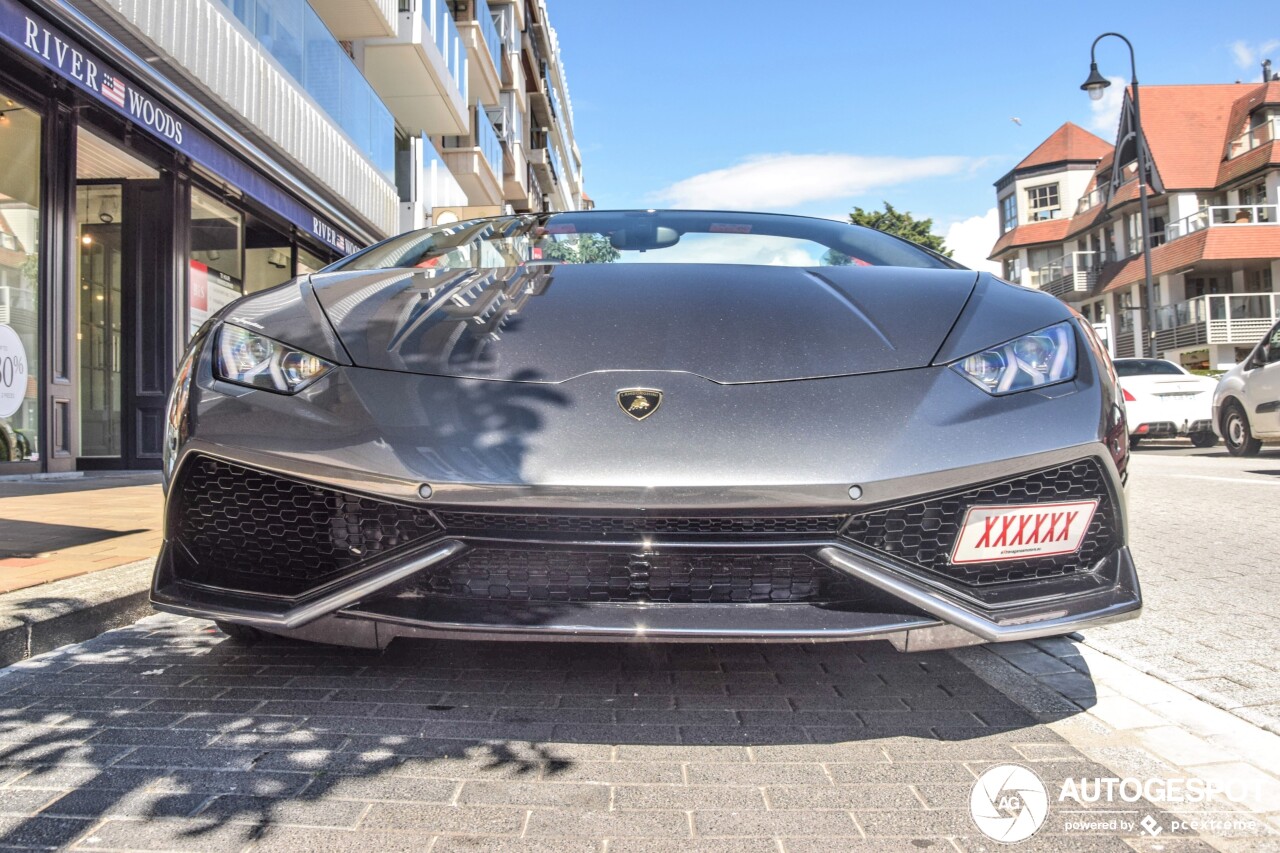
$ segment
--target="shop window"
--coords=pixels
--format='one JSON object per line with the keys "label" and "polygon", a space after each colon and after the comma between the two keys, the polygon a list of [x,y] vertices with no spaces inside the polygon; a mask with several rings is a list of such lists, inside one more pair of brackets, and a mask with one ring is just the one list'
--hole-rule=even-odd
{"label": "shop window", "polygon": [[299,246],[297,252],[295,274],[300,276],[313,273],[327,265],[330,262],[318,256]]}
{"label": "shop window", "polygon": [[246,225],[245,240],[245,263],[243,290],[245,294],[255,293],[283,283],[292,278],[292,248],[290,238],[251,214]]}
{"label": "shop window", "polygon": [[0,472],[6,463],[39,460],[39,363],[40,341],[38,288],[40,230],[41,116],[0,91],[0,220]]}
{"label": "shop window", "polygon": [[206,319],[242,294],[244,270],[244,219],[242,214],[203,191],[193,188],[191,204],[191,248],[188,289],[190,333],[194,333]]}

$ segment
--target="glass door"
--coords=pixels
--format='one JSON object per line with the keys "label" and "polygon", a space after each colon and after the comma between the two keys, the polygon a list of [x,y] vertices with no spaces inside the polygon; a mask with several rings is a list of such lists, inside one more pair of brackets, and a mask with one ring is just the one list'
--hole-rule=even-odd
{"label": "glass door", "polygon": [[123,355],[124,351],[122,317],[122,247],[120,215],[122,195],[122,186],[92,184],[77,187],[77,208],[79,215],[79,247],[80,453],[81,457],[117,457],[121,456]]}

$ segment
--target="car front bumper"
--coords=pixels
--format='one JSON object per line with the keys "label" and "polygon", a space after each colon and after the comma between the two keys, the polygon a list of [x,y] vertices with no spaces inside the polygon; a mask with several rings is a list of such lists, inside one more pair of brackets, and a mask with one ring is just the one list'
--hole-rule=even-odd
{"label": "car front bumper", "polygon": [[[905,652],[1049,636],[1138,616],[1142,595],[1124,537],[1122,503],[1113,462],[1102,453],[1082,458],[1076,447],[1021,461],[1023,475],[987,469],[946,473],[947,487],[898,484],[901,497],[851,512],[849,507],[759,509],[664,509],[662,490],[650,490],[645,511],[583,516],[568,493],[494,505],[492,493],[464,508],[383,501],[277,471],[243,467],[204,450],[189,454],[170,491],[166,537],[151,597],[159,610],[232,622],[302,639],[377,649],[397,637],[464,637],[490,639],[681,641],[823,641],[886,639]],[[968,503],[1080,497],[1078,488],[1092,489],[1106,509],[1079,552],[1082,562],[1020,561],[975,568],[948,565],[946,532]]]}

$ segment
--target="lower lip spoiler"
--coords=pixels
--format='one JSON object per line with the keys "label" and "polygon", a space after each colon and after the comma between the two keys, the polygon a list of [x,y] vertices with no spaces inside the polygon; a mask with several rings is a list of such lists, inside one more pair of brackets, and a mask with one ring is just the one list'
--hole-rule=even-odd
{"label": "lower lip spoiler", "polygon": [[265,631],[315,641],[383,648],[394,637],[467,637],[478,639],[634,640],[692,642],[716,640],[771,641],[815,641],[887,639],[901,650],[914,651],[1051,636],[1136,617],[1142,606],[1136,573],[1127,548],[1120,551],[1116,584],[1095,592],[1003,610],[992,617],[962,605],[923,583],[840,548],[828,546],[815,552],[817,559],[923,611],[927,616],[848,612],[832,608],[733,604],[667,607],[566,605],[548,606],[531,621],[528,610],[495,608],[479,623],[464,609],[445,607],[427,619],[404,620],[360,610],[360,602],[399,581],[461,553],[468,546],[457,540],[446,540],[412,558],[289,609],[275,612],[224,605],[219,596],[184,595],[179,599],[158,588],[152,592],[153,606],[163,611],[254,626]]}

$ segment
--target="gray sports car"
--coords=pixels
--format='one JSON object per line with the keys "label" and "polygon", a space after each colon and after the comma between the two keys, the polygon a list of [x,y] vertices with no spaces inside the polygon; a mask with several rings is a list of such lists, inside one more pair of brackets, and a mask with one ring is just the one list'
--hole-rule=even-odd
{"label": "gray sports car", "polygon": [[157,609],[211,618],[234,637],[268,634],[376,648],[402,636],[640,640],[889,640],[905,651],[1051,635],[1138,615],[1142,599],[1126,539],[1124,495],[1127,431],[1111,364],[1089,327],[1067,305],[1045,294],[1017,287],[885,234],[832,221],[789,216],[691,211],[626,211],[497,217],[420,230],[380,243],[312,275],[234,302],[209,321],[190,342],[169,403],[166,454],[166,536],[151,595]]}

